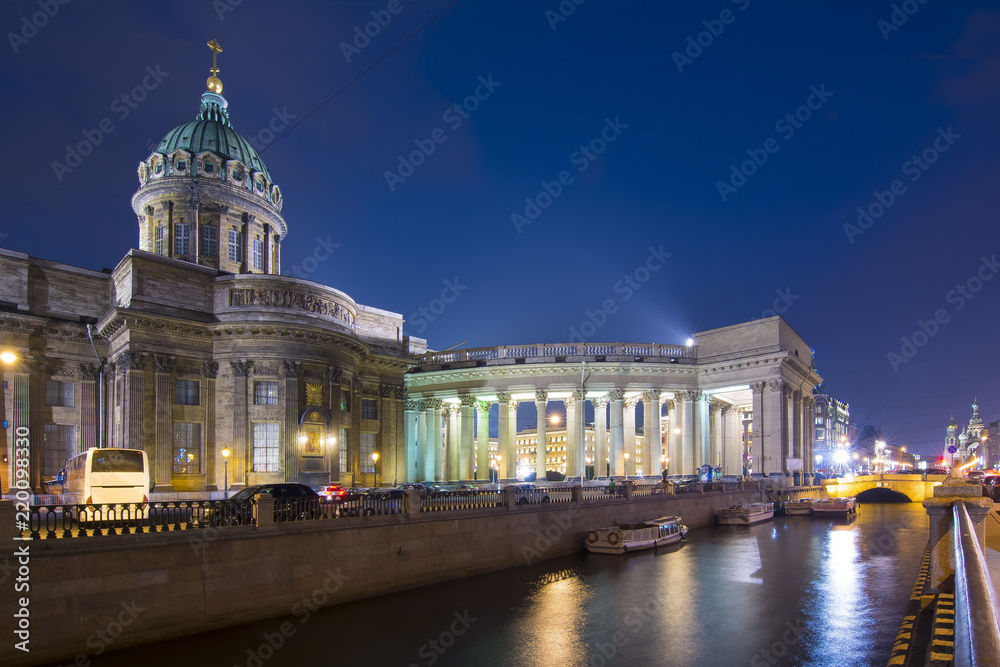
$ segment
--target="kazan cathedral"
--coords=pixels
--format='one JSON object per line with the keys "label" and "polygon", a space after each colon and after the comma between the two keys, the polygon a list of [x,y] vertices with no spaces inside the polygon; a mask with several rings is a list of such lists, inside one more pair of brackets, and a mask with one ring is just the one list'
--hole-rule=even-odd
{"label": "kazan cathedral", "polygon": [[[6,428],[0,431],[0,479],[6,492],[12,482],[13,438],[28,438],[30,483],[39,494],[72,456],[95,446],[141,449],[147,453],[158,499],[278,482],[375,486],[405,481],[486,479],[487,471],[511,481],[533,467],[540,479],[557,468],[581,477],[587,465],[604,462],[611,475],[769,475],[783,484],[809,480],[813,472],[813,402],[811,388],[821,384],[809,345],[779,316],[693,334],[686,344],[548,343],[430,352],[425,340],[404,335],[402,315],[357,303],[346,293],[313,281],[281,275],[281,247],[290,230],[282,216],[283,193],[254,147],[233,128],[215,61],[220,46],[212,40],[213,66],[196,118],[171,129],[138,166],[138,188],[131,201],[138,224],[138,244],[112,269],[93,271],[0,248],[0,414]],[[518,457],[519,403],[535,416],[532,437],[544,444],[528,459]],[[567,414],[566,433],[545,435],[548,402],[561,403]],[[585,424],[589,402],[596,423]]]}
{"label": "kazan cathedral", "polygon": [[[138,168],[139,186],[131,201],[138,223],[138,248],[129,251],[113,270],[94,271],[0,249],[0,344],[17,359],[0,367],[4,378],[0,407],[7,433],[29,431],[31,485],[39,494],[70,456],[98,445],[146,450],[156,493],[203,492],[281,480],[319,486],[333,479],[371,485],[396,476],[395,443],[403,425],[403,374],[426,349],[425,341],[402,336],[403,316],[357,303],[346,293],[314,282],[280,275],[281,245],[290,230],[282,216],[283,196],[258,152],[233,128],[214,57],[221,50],[213,39],[213,68],[196,118],[169,130]],[[9,452],[0,466],[5,492],[11,481]]]}

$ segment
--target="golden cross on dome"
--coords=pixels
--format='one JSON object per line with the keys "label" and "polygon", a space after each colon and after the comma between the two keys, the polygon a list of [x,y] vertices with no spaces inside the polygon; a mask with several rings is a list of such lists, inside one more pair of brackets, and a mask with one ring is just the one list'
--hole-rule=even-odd
{"label": "golden cross on dome", "polygon": [[211,70],[211,75],[207,80],[207,86],[209,90],[217,94],[221,94],[222,88],[222,82],[217,76],[219,69],[217,66],[217,55],[223,51],[215,38],[206,44],[213,52],[213,64]]}

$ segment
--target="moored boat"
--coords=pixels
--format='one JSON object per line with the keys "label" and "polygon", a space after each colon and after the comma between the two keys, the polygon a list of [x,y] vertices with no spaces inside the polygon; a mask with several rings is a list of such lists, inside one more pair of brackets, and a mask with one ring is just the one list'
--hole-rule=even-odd
{"label": "moored boat", "polygon": [[853,496],[843,498],[829,498],[817,501],[813,505],[813,510],[814,516],[849,516],[855,514],[857,510],[856,505],[856,500]]}
{"label": "moored boat", "polygon": [[716,521],[720,524],[729,525],[748,525],[772,519],[774,514],[774,503],[751,503],[742,505],[735,505],[715,510]]}
{"label": "moored boat", "polygon": [[666,516],[647,521],[630,524],[620,524],[615,526],[590,530],[585,537],[585,545],[589,552],[600,553],[620,554],[632,551],[663,546],[679,542],[689,529],[682,524],[680,516]]}
{"label": "moored boat", "polygon": [[784,506],[786,516],[801,515],[811,515],[813,511],[813,504],[817,500],[814,498],[801,498],[799,499],[787,501]]}

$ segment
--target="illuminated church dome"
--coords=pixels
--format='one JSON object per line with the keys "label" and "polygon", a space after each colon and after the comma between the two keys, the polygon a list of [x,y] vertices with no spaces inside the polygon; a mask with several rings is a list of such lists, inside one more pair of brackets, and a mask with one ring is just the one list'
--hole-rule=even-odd
{"label": "illuminated church dome", "polygon": [[149,252],[218,269],[230,273],[280,273],[280,245],[287,233],[287,226],[280,213],[283,203],[281,191],[273,181],[259,154],[248,140],[235,131],[230,120],[227,100],[221,95],[222,85],[215,57],[223,51],[213,39],[208,45],[213,50],[213,65],[197,118],[168,130],[153,152],[138,166],[139,188],[131,202],[139,224],[139,248]]}

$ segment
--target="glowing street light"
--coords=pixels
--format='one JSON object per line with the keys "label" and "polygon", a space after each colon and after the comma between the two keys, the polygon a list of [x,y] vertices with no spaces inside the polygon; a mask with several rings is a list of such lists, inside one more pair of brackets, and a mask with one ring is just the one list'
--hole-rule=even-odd
{"label": "glowing street light", "polygon": [[377,477],[376,466],[379,456],[378,452],[373,452],[371,457],[373,462],[373,487],[376,487],[378,485],[377,481]]}
{"label": "glowing street light", "polygon": [[624,456],[625,464],[624,466],[625,478],[627,481],[628,477],[628,467],[629,453],[625,451]]}
{"label": "glowing street light", "polygon": [[224,459],[224,482],[225,498],[228,499],[228,458],[231,453],[231,451],[227,446],[220,451]]}
{"label": "glowing street light", "polygon": [[17,359],[17,355],[10,351],[5,351],[0,354],[0,361],[6,364],[13,364]]}

